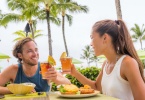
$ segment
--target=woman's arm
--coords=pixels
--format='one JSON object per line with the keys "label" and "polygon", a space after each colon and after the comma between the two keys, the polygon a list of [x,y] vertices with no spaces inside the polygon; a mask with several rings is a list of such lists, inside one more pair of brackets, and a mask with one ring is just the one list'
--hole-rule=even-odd
{"label": "woman's arm", "polygon": [[58,85],[61,84],[71,84],[70,80],[63,76],[61,73],[57,72],[57,76],[56,79],[52,80],[54,82]]}
{"label": "woman's arm", "polygon": [[137,63],[136,60],[130,57],[126,57],[123,61],[121,69],[121,76],[128,81],[131,87],[132,92],[134,97],[134,100],[145,100],[145,84],[140,74],[139,68]]}
{"label": "woman's arm", "polygon": [[92,86],[90,87],[96,90],[102,91],[101,84],[102,76],[103,72],[103,68],[105,63],[104,61],[102,68],[102,70],[101,71],[96,79],[96,81],[93,81],[87,78],[75,69],[74,65],[72,65],[71,74],[73,76],[77,78],[81,83],[85,85],[86,84],[90,86]]}
{"label": "woman's arm", "polygon": [[95,82],[96,81],[93,81],[87,78],[78,71],[75,69],[74,65],[72,65],[71,75],[75,77],[78,81],[84,85],[86,84],[90,86],[92,87],[90,88],[96,89]]}

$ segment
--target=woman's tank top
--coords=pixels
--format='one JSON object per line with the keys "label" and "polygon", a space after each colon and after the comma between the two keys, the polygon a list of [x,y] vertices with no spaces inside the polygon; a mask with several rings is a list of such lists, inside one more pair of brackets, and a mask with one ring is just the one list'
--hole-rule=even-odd
{"label": "woman's tank top", "polygon": [[40,69],[40,63],[38,63],[38,68],[34,76],[30,77],[27,77],[23,71],[22,66],[22,64],[18,64],[18,69],[16,77],[14,83],[21,83],[30,82],[35,84],[37,86],[35,88],[36,92],[45,92],[49,91],[50,86],[48,85],[47,80],[42,79],[42,75],[39,73]]}
{"label": "woman's tank top", "polygon": [[114,67],[114,68],[110,74],[107,74],[106,71],[106,67],[107,67],[105,64],[103,71],[102,82],[101,80],[102,90],[103,94],[118,98],[122,100],[134,100],[130,85],[129,86],[129,82],[123,79],[120,74],[120,70],[122,61],[126,56],[127,55],[123,55],[116,63]]}

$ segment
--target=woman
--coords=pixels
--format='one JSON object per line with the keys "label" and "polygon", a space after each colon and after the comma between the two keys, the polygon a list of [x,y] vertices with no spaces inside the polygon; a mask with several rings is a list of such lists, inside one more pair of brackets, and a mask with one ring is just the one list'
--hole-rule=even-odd
{"label": "woman", "polygon": [[112,96],[118,98],[122,100],[145,100],[145,81],[143,75],[143,66],[139,58],[133,45],[133,43],[129,33],[125,24],[122,20],[115,20],[117,21],[109,20],[102,20],[95,23],[92,29],[91,39],[92,39],[91,45],[93,48],[96,56],[103,55],[108,59],[103,63],[102,68],[102,69],[95,82],[88,79],[80,73],[75,69],[74,64],[72,67],[71,75],[72,75],[78,79],[82,84],[87,84],[91,86],[93,88],[100,91],[104,94]]}

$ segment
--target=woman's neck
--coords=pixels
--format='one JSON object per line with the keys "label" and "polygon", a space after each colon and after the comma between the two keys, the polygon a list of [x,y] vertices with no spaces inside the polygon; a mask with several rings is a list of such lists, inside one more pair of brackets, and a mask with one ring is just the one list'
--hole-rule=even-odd
{"label": "woman's neck", "polygon": [[121,55],[117,54],[114,50],[111,50],[109,53],[109,51],[105,54],[103,55],[105,55],[107,59],[107,63],[111,64],[115,64],[117,62]]}

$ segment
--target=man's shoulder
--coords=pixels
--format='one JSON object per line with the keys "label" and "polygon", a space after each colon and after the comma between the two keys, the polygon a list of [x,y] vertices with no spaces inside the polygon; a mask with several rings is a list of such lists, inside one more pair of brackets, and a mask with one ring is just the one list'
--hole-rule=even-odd
{"label": "man's shoulder", "polygon": [[8,67],[9,70],[14,70],[12,71],[17,70],[18,70],[18,64],[13,64]]}

